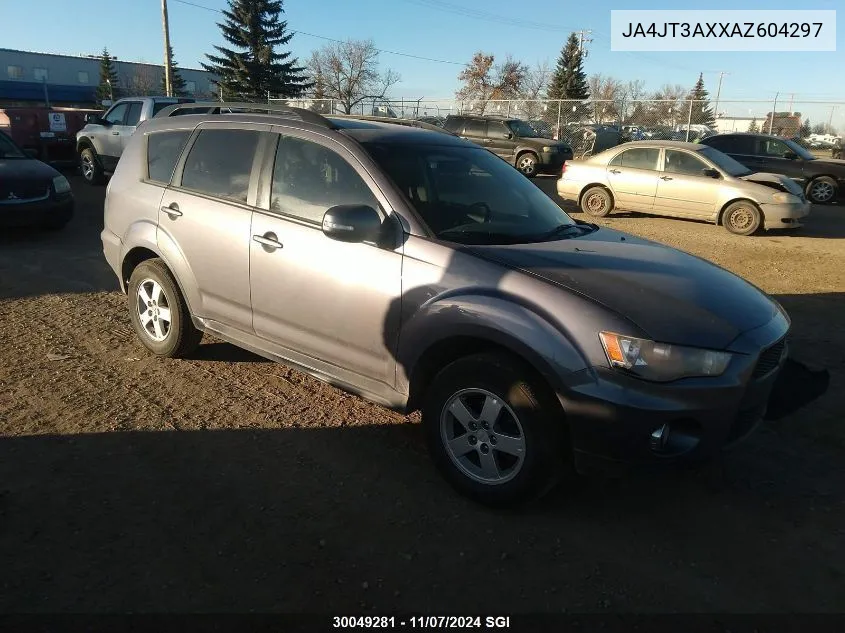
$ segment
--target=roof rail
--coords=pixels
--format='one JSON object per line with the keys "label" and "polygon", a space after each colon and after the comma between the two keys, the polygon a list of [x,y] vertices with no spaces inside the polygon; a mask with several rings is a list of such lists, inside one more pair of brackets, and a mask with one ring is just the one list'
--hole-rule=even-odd
{"label": "roof rail", "polygon": [[294,115],[304,122],[311,123],[329,129],[337,129],[337,126],[328,119],[317,113],[307,109],[278,104],[272,104],[241,102],[206,101],[208,102],[201,102],[180,103],[165,107],[156,114],[156,118],[173,116],[182,110],[194,110],[204,108],[209,109],[204,114],[237,114],[243,112],[265,112],[269,114],[281,114]]}
{"label": "roof rail", "polygon": [[453,133],[448,131],[441,127],[422,121],[415,119],[410,119],[393,117],[369,115],[341,114],[334,114],[332,118],[339,118],[372,121],[380,122],[419,128],[443,133],[455,136]]}

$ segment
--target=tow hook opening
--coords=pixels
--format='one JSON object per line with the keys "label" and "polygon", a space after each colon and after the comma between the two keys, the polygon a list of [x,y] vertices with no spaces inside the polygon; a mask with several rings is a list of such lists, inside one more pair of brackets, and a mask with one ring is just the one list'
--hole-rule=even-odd
{"label": "tow hook opening", "polygon": [[673,457],[691,452],[699,445],[701,437],[700,425],[693,420],[679,420],[672,422],[665,423],[653,430],[650,435],[650,448],[653,453],[660,456]]}

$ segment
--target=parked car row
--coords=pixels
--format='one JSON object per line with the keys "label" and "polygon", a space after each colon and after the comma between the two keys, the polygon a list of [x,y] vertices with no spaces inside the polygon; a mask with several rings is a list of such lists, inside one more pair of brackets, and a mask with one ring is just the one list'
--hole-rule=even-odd
{"label": "parked car row", "polygon": [[[740,278],[708,262],[654,242],[572,218],[515,169],[474,141],[431,127],[352,117],[323,117],[312,112],[282,107],[270,114],[224,111],[172,116],[182,107],[174,104],[130,136],[107,191],[102,239],[104,253],[128,299],[129,319],[140,341],[155,355],[174,357],[189,355],[206,332],[400,411],[420,410],[431,455],[443,475],[458,491],[486,504],[514,504],[538,497],[571,472],[619,462],[664,463],[708,458],[751,433],[759,423],[787,355],[788,316],[776,302]],[[674,152],[694,161],[701,155],[725,174],[736,169],[732,161],[710,147],[664,143],[643,148],[622,146],[571,170],[612,162],[631,199],[637,196],[641,175],[684,174],[689,162],[674,170]],[[540,157],[550,144],[512,121],[465,117],[451,124],[463,134],[476,129],[499,136],[512,156],[525,146]],[[732,174],[724,186],[753,187],[761,199],[780,193]]]}

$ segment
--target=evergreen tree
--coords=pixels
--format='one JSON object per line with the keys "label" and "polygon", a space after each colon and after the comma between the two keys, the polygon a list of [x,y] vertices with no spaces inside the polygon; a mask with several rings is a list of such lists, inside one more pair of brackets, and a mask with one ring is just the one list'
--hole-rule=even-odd
{"label": "evergreen tree", "polygon": [[211,63],[202,65],[204,69],[218,76],[225,98],[252,101],[264,101],[270,95],[277,97],[299,97],[310,87],[302,68],[289,50],[281,52],[278,47],[287,46],[294,35],[288,32],[287,22],[280,19],[283,9],[283,0],[229,0],[229,10],[224,10],[225,21],[218,24],[226,41],[233,45],[233,49],[215,45],[219,55],[205,55]]}
{"label": "evergreen tree", "polygon": [[590,97],[587,77],[583,67],[583,55],[580,49],[578,35],[572,33],[560,54],[547,91],[547,98],[551,100],[586,100]]}
{"label": "evergreen tree", "polygon": [[[186,90],[186,83],[180,74],[178,64],[174,58],[172,45],[168,52],[171,66],[172,96],[185,96]],[[161,93],[166,95],[166,77],[163,71],[161,85]]]}
{"label": "evergreen tree", "polygon": [[806,118],[800,128],[799,134],[801,138],[806,138],[810,136],[812,128],[809,118]]}
{"label": "evergreen tree", "polygon": [[96,90],[96,98],[98,103],[104,100],[111,99],[115,100],[119,98],[119,80],[113,60],[106,47],[104,48],[101,56],[100,67],[100,74],[99,83]]}
{"label": "evergreen tree", "polygon": [[[552,75],[546,95],[548,99],[565,101],[569,100],[581,102],[585,101],[591,97],[587,77],[583,67],[583,56],[577,34],[571,33],[561,52]],[[560,108],[560,117],[558,117],[558,107],[553,103],[547,112],[547,118],[551,124],[557,125],[558,118],[563,126],[568,122],[575,122],[588,119],[591,115],[590,106],[579,103],[561,103]],[[558,136],[563,133],[560,129]]]}
{"label": "evergreen tree", "polygon": [[759,126],[756,118],[754,118],[750,124],[748,130],[748,132],[753,133],[758,133],[760,132],[760,128]]}
{"label": "evergreen tree", "polygon": [[706,125],[712,128],[715,124],[715,118],[713,109],[710,105],[708,92],[704,87],[703,76],[703,72],[699,77],[688,98],[693,100],[691,122],[693,124]]}

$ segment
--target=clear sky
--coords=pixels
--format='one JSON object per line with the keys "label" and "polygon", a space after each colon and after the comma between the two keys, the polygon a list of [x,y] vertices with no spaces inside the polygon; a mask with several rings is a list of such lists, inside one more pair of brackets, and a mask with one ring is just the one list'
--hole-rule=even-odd
{"label": "clear sky", "polygon": [[[302,60],[326,41],[316,37],[370,39],[381,49],[452,62],[442,63],[382,52],[380,63],[399,72],[403,81],[393,90],[393,97],[420,98],[451,98],[458,85],[457,74],[478,49],[502,58],[509,54],[531,65],[546,58],[553,65],[568,34],[573,30],[592,29],[585,67],[588,74],[600,73],[624,80],[643,79],[650,90],[669,82],[692,86],[701,70],[711,95],[715,94],[720,71],[724,71],[721,100],[771,100],[779,92],[785,108],[793,94],[795,110],[830,112],[830,107],[802,105],[801,100],[845,102],[845,28],[837,28],[837,52],[795,53],[630,53],[610,52],[610,9],[838,9],[845,15],[843,0],[814,0],[808,4],[784,0],[747,1],[739,6],[735,0],[576,0],[552,0],[516,3],[511,0],[285,0],[285,16],[291,29],[300,31],[291,42],[294,53]],[[2,1],[2,47],[72,54],[96,54],[105,46],[121,60],[159,62],[163,56],[159,0],[114,0],[104,3],[74,3],[69,0]],[[213,45],[223,43],[217,25],[221,14],[174,0],[168,0],[172,43],[177,61],[183,66],[196,67]],[[763,105],[735,104],[730,114],[743,115],[755,109],[765,113]],[[219,10],[227,5],[226,0],[189,0],[195,4]],[[845,126],[845,107],[836,109],[833,125]]]}

